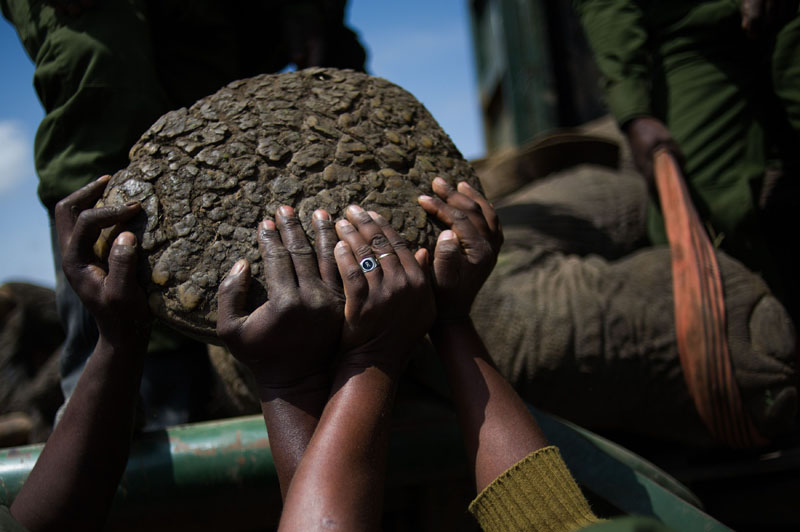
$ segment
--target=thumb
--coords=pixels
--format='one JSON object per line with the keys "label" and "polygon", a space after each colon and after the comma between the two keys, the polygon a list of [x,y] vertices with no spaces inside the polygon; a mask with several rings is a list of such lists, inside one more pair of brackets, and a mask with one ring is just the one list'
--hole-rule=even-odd
{"label": "thumb", "polygon": [[219,336],[223,339],[238,330],[241,321],[247,314],[247,295],[251,280],[250,267],[247,259],[240,259],[233,266],[219,287],[218,296],[218,310],[217,331]]}
{"label": "thumb", "polygon": [[434,252],[433,269],[437,285],[441,287],[446,285],[448,281],[457,278],[459,262],[463,259],[460,245],[456,234],[451,230],[446,230],[439,234]]}
{"label": "thumb", "polygon": [[134,234],[126,231],[117,236],[112,245],[108,258],[108,274],[105,281],[106,285],[115,293],[122,295],[130,295],[135,291],[137,286],[136,273],[136,238]]}

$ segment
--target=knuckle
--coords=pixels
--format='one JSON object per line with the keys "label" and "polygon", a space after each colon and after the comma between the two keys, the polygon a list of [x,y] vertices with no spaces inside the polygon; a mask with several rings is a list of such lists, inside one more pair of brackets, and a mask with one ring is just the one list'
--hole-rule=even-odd
{"label": "knuckle", "polygon": [[363,225],[372,224],[375,222],[370,215],[366,211],[355,214],[354,219],[358,225]]}
{"label": "knuckle", "polygon": [[345,273],[345,277],[346,281],[348,281],[352,283],[356,283],[360,282],[364,280],[362,272],[360,268],[356,267],[357,268],[349,268]]}
{"label": "knuckle", "polygon": [[54,213],[57,216],[65,214],[69,212],[71,206],[70,197],[66,197],[58,202],[55,207]]}
{"label": "knuckle", "polygon": [[262,228],[258,231],[257,236],[260,243],[267,244],[273,241],[277,236],[276,231],[268,229]]}
{"label": "knuckle", "polygon": [[465,196],[463,197],[467,200],[465,202],[466,206],[466,210],[482,215],[482,210],[480,205],[475,201]]}
{"label": "knuckle", "polygon": [[281,260],[287,258],[289,254],[288,250],[282,246],[276,246],[270,245],[265,248],[264,254],[264,258],[266,261]]}
{"label": "knuckle", "polygon": [[398,235],[398,237],[391,240],[391,246],[396,250],[402,250],[409,249],[408,241]]}
{"label": "knuckle", "polygon": [[119,251],[112,254],[108,257],[109,267],[119,272],[120,271],[124,274],[125,272],[130,270],[135,264],[135,255],[128,251]]}
{"label": "knuckle", "polygon": [[279,221],[283,227],[291,231],[303,231],[302,225],[299,219],[294,216],[289,217],[279,217]]}
{"label": "knuckle", "polygon": [[285,248],[291,255],[300,256],[309,256],[313,255],[313,250],[305,239],[296,239],[298,240],[293,240],[287,243]]}
{"label": "knuckle", "polygon": [[357,246],[355,250],[355,254],[357,257],[361,257],[368,256],[372,254],[372,249],[370,245],[366,244],[362,244],[362,245]]}
{"label": "knuckle", "polygon": [[450,212],[450,216],[454,222],[462,222],[468,219],[468,217],[466,213],[459,209],[451,208]]}
{"label": "knuckle", "polygon": [[353,225],[348,223],[349,224],[342,224],[336,225],[336,230],[343,234],[350,234],[355,233],[358,231],[357,230]]}
{"label": "knuckle", "polygon": [[96,215],[96,210],[94,209],[87,210],[81,211],[77,218],[78,223],[83,225],[87,225],[92,223]]}
{"label": "knuckle", "polygon": [[373,236],[371,240],[371,247],[383,248],[389,246],[389,241],[386,236],[382,233],[378,233]]}
{"label": "knuckle", "polygon": [[314,218],[314,224],[317,231],[323,233],[328,233],[333,232],[334,228],[334,224],[332,220],[328,219],[322,219]]}

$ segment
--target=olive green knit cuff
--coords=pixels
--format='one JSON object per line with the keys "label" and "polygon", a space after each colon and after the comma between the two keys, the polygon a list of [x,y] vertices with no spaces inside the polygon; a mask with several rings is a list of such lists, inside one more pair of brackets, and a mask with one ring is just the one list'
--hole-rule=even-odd
{"label": "olive green knit cuff", "polygon": [[532,453],[503,473],[481,492],[468,508],[475,517],[484,531],[574,531],[600,521],[593,513],[562,459],[556,446],[548,446]]}

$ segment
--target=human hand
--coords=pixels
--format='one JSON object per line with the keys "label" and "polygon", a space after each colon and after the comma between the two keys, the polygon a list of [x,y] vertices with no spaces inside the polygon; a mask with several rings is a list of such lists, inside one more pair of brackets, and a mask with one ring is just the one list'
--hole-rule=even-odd
{"label": "human hand", "polygon": [[145,293],[136,280],[136,236],[129,232],[122,232],[114,240],[106,261],[99,260],[93,249],[102,229],[129,220],[142,210],[139,202],[95,208],[91,208],[102,195],[111,176],[104,176],[73,193],[58,203],[55,209],[55,223],[62,260],[62,268],[70,284],[94,318],[101,336],[114,345],[118,345],[135,340],[146,342],[149,336],[149,328],[152,320]]}
{"label": "human hand", "polygon": [[649,116],[642,116],[633,119],[624,126],[624,130],[628,138],[634,161],[639,171],[652,187],[654,183],[653,166],[653,157],[656,150],[660,148],[664,148],[671,152],[678,160],[682,160],[682,156],[679,148],[665,124],[656,118]]}
{"label": "human hand", "polygon": [[742,0],[741,7],[742,18],[741,22],[742,28],[750,40],[756,40],[768,33],[775,32],[788,22],[797,13],[798,5],[798,0]]}
{"label": "human hand", "polygon": [[[335,254],[346,297],[342,338],[343,363],[353,366],[378,366],[395,375],[404,368],[410,348],[430,329],[435,314],[433,296],[427,275],[428,253],[424,248],[412,254],[405,239],[399,235],[383,217],[373,212],[367,213],[358,206],[352,205],[346,209],[346,219],[337,222],[336,230],[341,240],[336,246]],[[360,265],[366,259],[372,260],[376,267],[370,271],[363,271]]]}
{"label": "human hand", "polygon": [[433,182],[433,190],[440,198],[420,196],[419,203],[426,211],[450,227],[439,235],[434,253],[433,268],[438,320],[454,321],[468,318],[471,306],[477,293],[493,269],[503,240],[503,235],[499,220],[492,205],[477,191],[464,182],[460,182],[455,189],[442,178],[436,178]]}
{"label": "human hand", "polygon": [[237,262],[219,287],[217,332],[234,356],[253,371],[262,390],[297,386],[308,380],[327,379],[328,369],[339,342],[344,302],[333,251],[336,240],[330,215],[321,209],[312,216],[316,240],[316,253],[309,244],[299,220],[290,206],[282,206],[276,214],[277,225],[271,220],[262,221],[258,229],[258,240],[264,267],[268,301],[250,313],[247,308],[247,294],[251,279],[249,263],[244,259]]}

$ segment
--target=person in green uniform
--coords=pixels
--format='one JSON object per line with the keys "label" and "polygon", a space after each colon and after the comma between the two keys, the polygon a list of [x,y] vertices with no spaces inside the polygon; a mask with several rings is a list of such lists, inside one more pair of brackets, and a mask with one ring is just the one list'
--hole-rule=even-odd
{"label": "person in green uniform", "polygon": [[[605,80],[608,106],[629,140],[636,166],[652,182],[652,155],[656,148],[666,147],[681,160],[691,195],[715,242],[754,271],[761,273],[778,297],[796,312],[796,274],[784,265],[788,256],[782,249],[788,235],[783,223],[771,223],[780,217],[776,203],[787,203],[764,180],[769,161],[780,161],[786,178],[800,167],[797,163],[800,140],[800,20],[797,1],[731,0],[672,1],[640,0],[573,0]],[[654,244],[667,243],[661,214],[654,204],[649,213],[649,236]]]}
{"label": "person in green uniform", "polygon": [[[261,0],[201,0],[186,2],[171,0],[0,0],[1,13],[15,26],[26,51],[35,64],[34,85],[45,113],[35,139],[35,166],[40,179],[38,195],[52,217],[55,203],[98,176],[112,173],[128,165],[128,150],[148,127],[167,111],[189,105],[233,80],[280,70],[292,62],[299,68],[314,65],[363,69],[366,55],[355,34],[343,22],[346,0]],[[204,345],[156,325],[149,350],[142,390],[144,428],[157,428],[204,417],[211,371]],[[60,358],[62,392],[68,399],[98,338],[94,323],[61,273],[60,258],[53,231],[57,302],[66,337]]]}

